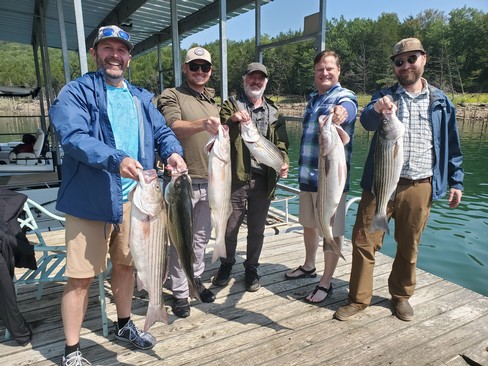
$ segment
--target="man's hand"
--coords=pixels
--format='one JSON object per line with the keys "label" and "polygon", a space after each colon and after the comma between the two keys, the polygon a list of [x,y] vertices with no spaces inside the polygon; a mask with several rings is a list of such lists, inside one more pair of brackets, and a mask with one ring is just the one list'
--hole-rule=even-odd
{"label": "man's hand", "polygon": [[203,121],[204,127],[210,134],[215,135],[218,133],[218,130],[221,123],[219,118],[212,116]]}
{"label": "man's hand", "polygon": [[235,112],[230,118],[234,123],[242,122],[246,122],[250,121],[251,118],[249,114],[246,110],[242,110]]}
{"label": "man's hand", "polygon": [[373,108],[375,112],[383,114],[385,113],[389,113],[391,114],[396,113],[397,108],[395,104],[393,102],[390,96],[385,96],[380,99],[374,104]]}
{"label": "man's hand", "polygon": [[171,172],[172,173],[182,173],[188,170],[187,166],[184,160],[179,154],[175,153],[174,153],[168,158],[167,163],[168,163],[165,168]]}
{"label": "man's hand", "polygon": [[462,196],[462,191],[458,189],[452,188],[450,190],[448,200],[450,209],[451,208],[455,208],[460,204]]}
{"label": "man's hand", "polygon": [[332,115],[332,122],[335,124],[339,125],[346,121],[348,117],[348,113],[346,109],[342,106],[338,105],[333,107],[331,111]]}
{"label": "man's hand", "polygon": [[287,178],[288,174],[289,168],[288,164],[285,164],[280,168],[279,177],[283,178]]}
{"label": "man's hand", "polygon": [[137,171],[139,170],[137,169],[143,169],[142,165],[135,159],[131,157],[125,157],[122,161],[119,167],[119,170],[121,177],[126,178],[130,178],[134,180],[139,180]]}

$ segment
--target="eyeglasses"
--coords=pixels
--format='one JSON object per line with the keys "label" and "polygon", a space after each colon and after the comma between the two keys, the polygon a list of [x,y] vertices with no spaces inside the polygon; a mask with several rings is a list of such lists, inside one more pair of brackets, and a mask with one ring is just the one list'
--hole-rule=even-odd
{"label": "eyeglasses", "polygon": [[[415,64],[419,57],[420,56],[415,54],[408,57],[406,61],[410,64]],[[393,62],[396,67],[400,67],[406,62],[402,59],[397,59],[393,61]]]}
{"label": "eyeglasses", "polygon": [[[100,28],[100,32],[103,37],[110,37],[114,35],[115,34],[120,38],[124,39],[124,40],[128,41],[130,40],[130,36],[128,33],[121,29],[110,26],[106,27]],[[103,38],[100,35],[99,36],[99,38]]]}
{"label": "eyeglasses", "polygon": [[189,67],[190,71],[195,72],[197,72],[200,68],[202,72],[207,73],[210,71],[211,67],[211,65],[206,63],[207,64],[199,64],[190,62],[189,65]]}

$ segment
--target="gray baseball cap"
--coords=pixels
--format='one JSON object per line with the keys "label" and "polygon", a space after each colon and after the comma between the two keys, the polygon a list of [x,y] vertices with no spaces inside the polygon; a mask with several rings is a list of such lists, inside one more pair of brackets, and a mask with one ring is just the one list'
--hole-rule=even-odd
{"label": "gray baseball cap", "polygon": [[268,76],[267,68],[262,64],[258,62],[253,62],[249,64],[248,65],[246,71],[243,75],[247,75],[253,72],[258,71],[264,73],[264,74],[267,78]]}

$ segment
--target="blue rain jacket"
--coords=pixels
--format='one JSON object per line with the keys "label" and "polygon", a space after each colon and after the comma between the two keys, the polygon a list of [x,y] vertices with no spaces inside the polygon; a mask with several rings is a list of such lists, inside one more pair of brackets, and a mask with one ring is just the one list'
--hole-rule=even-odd
{"label": "blue rain jacket", "polygon": [[[122,222],[122,208],[123,202],[121,180],[119,169],[121,161],[128,156],[125,152],[115,147],[114,137],[107,111],[107,93],[103,74],[100,70],[94,73],[88,73],[64,86],[49,111],[50,120],[64,152],[62,167],[62,180],[58,195],[56,209],[76,217],[116,224]],[[172,153],[184,154],[182,148],[176,137],[152,102],[153,95],[145,89],[135,87],[126,82],[135,102],[139,120],[139,153],[138,160],[145,170],[154,168],[156,163],[155,151],[157,150],[164,163]]]}

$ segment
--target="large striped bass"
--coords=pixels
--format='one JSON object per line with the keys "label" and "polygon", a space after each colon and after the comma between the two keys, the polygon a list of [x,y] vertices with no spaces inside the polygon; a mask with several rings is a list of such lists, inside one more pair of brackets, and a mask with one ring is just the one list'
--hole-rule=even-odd
{"label": "large striped bass", "polygon": [[395,113],[385,113],[385,118],[380,127],[377,138],[374,154],[374,167],[372,192],[376,198],[376,208],[374,217],[371,223],[370,232],[381,230],[389,234],[389,230],[387,216],[387,205],[395,191],[399,180],[403,164],[403,137],[405,129],[404,125],[397,117]]}
{"label": "large striped bass", "polygon": [[277,146],[272,143],[261,134],[251,119],[249,122],[240,122],[241,130],[241,136],[246,146],[247,146],[251,153],[258,162],[266,165],[274,169],[278,174],[281,168],[285,163],[284,156]]}
{"label": "large striped bass", "polygon": [[174,174],[165,189],[165,199],[168,209],[168,225],[169,237],[177,252],[181,266],[186,275],[188,282],[190,297],[195,298],[201,301],[196,285],[194,275],[193,264],[195,261],[195,256],[193,246],[193,208],[192,201],[193,193],[191,179],[187,174]]}
{"label": "large striped bass", "polygon": [[168,241],[166,226],[167,220],[160,184],[156,170],[138,170],[139,182],[129,196],[131,203],[130,226],[129,242],[132,256],[137,270],[137,277],[138,289],[144,289],[148,292],[149,303],[144,326],[144,332],[148,329],[157,321],[167,323],[167,316],[162,295],[164,279],[166,278],[168,266],[168,257],[167,253]]}
{"label": "large striped bass", "polygon": [[320,129],[319,138],[319,144],[320,148],[318,168],[317,206],[318,222],[318,228],[319,234],[327,244],[331,245],[337,255],[344,258],[340,249],[334,239],[332,229],[334,217],[342,196],[347,177],[347,168],[344,147],[350,140],[349,135],[339,126],[332,123],[332,113],[328,117],[323,115],[319,117],[319,125]]}
{"label": "large striped bass", "polygon": [[211,219],[212,227],[215,231],[215,245],[212,257],[212,264],[220,257],[226,258],[225,236],[228,219],[232,211],[230,198],[231,192],[231,169],[229,128],[225,125],[220,125],[218,134],[211,137],[206,146],[208,157],[208,196],[211,213]]}

